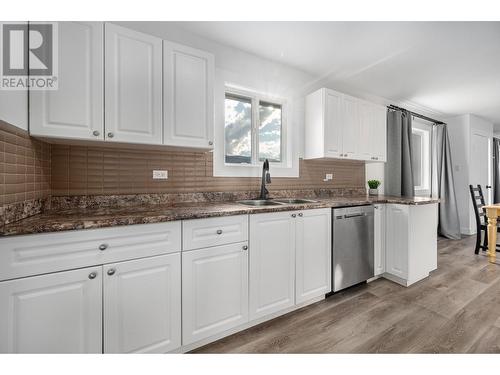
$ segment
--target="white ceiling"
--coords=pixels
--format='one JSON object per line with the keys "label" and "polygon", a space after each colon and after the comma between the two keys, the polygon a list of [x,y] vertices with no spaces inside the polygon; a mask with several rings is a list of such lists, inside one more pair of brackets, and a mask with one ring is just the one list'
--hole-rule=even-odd
{"label": "white ceiling", "polygon": [[402,103],[406,103],[432,111],[444,117],[458,114],[473,113],[500,125],[500,22],[175,22],[178,26],[186,30],[217,42],[241,49],[259,56],[284,63],[336,84]]}

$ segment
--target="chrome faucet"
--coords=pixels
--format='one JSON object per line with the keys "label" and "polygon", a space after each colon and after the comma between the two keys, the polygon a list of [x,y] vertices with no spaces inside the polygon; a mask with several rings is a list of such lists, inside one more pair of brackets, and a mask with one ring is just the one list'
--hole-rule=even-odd
{"label": "chrome faucet", "polygon": [[264,200],[268,199],[269,192],[268,191],[266,187],[266,183],[270,184],[271,182],[271,178],[269,170],[269,162],[266,158],[263,164],[262,174],[261,187],[260,195],[259,199]]}

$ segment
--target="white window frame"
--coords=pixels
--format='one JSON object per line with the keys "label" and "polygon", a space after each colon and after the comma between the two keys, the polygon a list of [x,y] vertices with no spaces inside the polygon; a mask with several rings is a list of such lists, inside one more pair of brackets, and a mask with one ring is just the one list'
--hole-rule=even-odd
{"label": "white window frame", "polygon": [[[260,121],[259,118],[259,102],[266,102],[279,105],[281,106],[281,162],[270,162],[270,170],[271,176],[282,177],[299,177],[299,159],[295,144],[296,137],[291,128],[290,114],[291,110],[290,100],[279,96],[266,94],[257,91],[244,88],[230,84],[225,84],[219,108],[220,114],[215,116],[217,117],[214,134],[215,138],[213,172],[214,176],[219,177],[260,177],[261,173],[262,163],[259,159],[259,141],[258,137]],[[252,164],[247,164],[225,163],[225,100],[226,94],[237,96],[250,99],[252,104],[252,132],[251,136],[252,142]]]}
{"label": "white window frame", "polygon": [[422,137],[421,147],[422,163],[421,174],[422,172],[421,178],[422,184],[419,186],[415,186],[415,195],[420,196],[430,196],[431,188],[431,175],[432,171],[431,160],[431,132],[432,128],[431,126],[419,121],[413,120],[412,127],[412,135],[416,134]]}

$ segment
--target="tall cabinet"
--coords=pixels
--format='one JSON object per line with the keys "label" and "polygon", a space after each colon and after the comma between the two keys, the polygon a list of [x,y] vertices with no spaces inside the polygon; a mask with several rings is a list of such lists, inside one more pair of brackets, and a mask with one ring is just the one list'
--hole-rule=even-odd
{"label": "tall cabinet", "polygon": [[97,140],[104,140],[104,101],[103,40],[104,24],[100,22],[59,22],[58,27],[58,90],[29,90],[29,111],[30,119],[29,126],[31,135],[37,136],[63,138]]}

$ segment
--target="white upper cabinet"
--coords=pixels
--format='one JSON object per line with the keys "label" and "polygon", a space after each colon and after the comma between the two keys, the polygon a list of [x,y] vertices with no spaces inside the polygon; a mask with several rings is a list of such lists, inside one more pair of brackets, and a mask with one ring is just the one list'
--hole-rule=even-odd
{"label": "white upper cabinet", "polygon": [[296,305],[309,300],[313,298],[323,296],[331,291],[331,271],[332,267],[331,258],[331,208],[320,209],[304,210],[297,214],[296,229]]}
{"label": "white upper cabinet", "polygon": [[151,144],[162,144],[162,39],[115,25],[106,23],[105,28],[105,99],[106,107],[105,111],[106,131],[105,139],[109,141]]}
{"label": "white upper cabinet", "polygon": [[377,105],[328,89],[323,88],[314,92],[306,97],[305,132],[305,159],[325,158],[342,158],[355,160],[386,161],[386,125],[385,107]]}
{"label": "white upper cabinet", "polygon": [[166,255],[105,265],[103,269],[104,311],[104,353],[165,353],[181,347],[181,262],[180,253]]}
{"label": "white upper cabinet", "polygon": [[102,278],[100,266],[1,282],[0,287],[0,353],[102,353]]}
{"label": "white upper cabinet", "polygon": [[94,140],[104,140],[103,101],[103,22],[58,22],[59,35],[58,56],[58,90],[44,91],[30,91],[30,134],[38,136]]}
{"label": "white upper cabinet", "polygon": [[163,139],[165,145],[199,148],[212,148],[213,144],[214,90],[214,56],[206,52],[164,40],[163,74],[164,78],[163,92],[164,114],[164,132]]}

